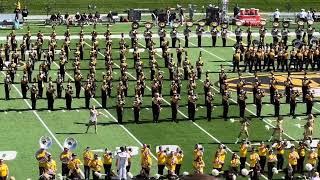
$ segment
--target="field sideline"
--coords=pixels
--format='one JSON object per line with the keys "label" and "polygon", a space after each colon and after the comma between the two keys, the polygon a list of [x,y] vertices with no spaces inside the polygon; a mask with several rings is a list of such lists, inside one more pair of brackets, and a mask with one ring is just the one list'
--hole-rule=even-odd
{"label": "field sideline", "polygon": [[[169,89],[170,80],[165,79],[163,92],[165,101],[160,114],[160,124],[152,124],[151,99],[151,92],[146,89],[146,95],[143,99],[142,124],[134,124],[133,119],[132,105],[134,92],[133,86],[135,82],[135,71],[133,67],[132,54],[128,52],[129,80],[129,95],[126,100],[124,119],[124,125],[116,124],[115,93],[113,88],[112,97],[108,100],[107,109],[99,109],[106,115],[99,118],[98,134],[84,134],[89,113],[84,107],[84,97],[73,100],[73,110],[69,111],[65,110],[65,99],[55,99],[55,110],[50,112],[46,110],[46,99],[38,100],[38,111],[30,111],[30,100],[21,100],[21,92],[19,83],[15,84],[11,91],[11,100],[5,102],[3,82],[1,80],[0,92],[0,108],[2,125],[0,130],[5,136],[5,141],[0,141],[1,150],[14,150],[18,152],[17,159],[8,162],[12,174],[18,179],[36,179],[38,171],[36,161],[33,156],[35,152],[39,147],[38,140],[43,135],[49,135],[54,138],[54,144],[50,150],[55,160],[59,162],[58,157],[65,138],[70,136],[76,138],[79,144],[75,152],[82,158],[82,152],[87,145],[94,149],[103,149],[107,147],[112,150],[122,145],[130,145],[139,146],[143,143],[151,144],[154,154],[156,145],[163,145],[167,144],[178,145],[184,150],[185,156],[183,171],[191,171],[192,153],[195,143],[201,143],[205,149],[206,173],[210,173],[212,166],[211,160],[215,151],[220,143],[225,144],[229,149],[225,167],[230,163],[231,152],[238,152],[240,146],[234,144],[240,124],[236,122],[223,121],[222,114],[221,97],[217,92],[214,102],[213,121],[207,122],[205,116],[206,111],[204,103],[202,80],[197,81],[198,87],[195,91],[199,94],[198,107],[195,123],[189,122],[186,117],[187,113],[186,102],[186,90],[187,82],[183,80],[182,93],[178,117],[180,121],[178,124],[171,122],[171,107],[165,102],[170,102]],[[214,48],[208,47],[211,43],[210,37],[202,40],[205,47],[201,48],[194,47],[197,39],[192,37],[190,43],[191,47],[187,49],[190,60],[194,65],[201,50],[206,69],[209,73],[210,78],[216,86],[220,69],[220,63],[224,65],[229,77],[237,77],[236,73],[231,73],[231,61],[233,50],[234,38],[227,39],[230,47],[224,48],[220,47]],[[250,131],[250,140],[254,143],[268,140],[272,132],[265,129],[265,125],[274,126],[273,106],[268,104],[268,98],[264,98],[263,113],[263,121],[258,120],[255,116],[255,106],[251,103],[253,97],[249,94],[246,116],[252,120]],[[303,129],[298,129],[296,124],[303,125],[305,108],[304,103],[299,103],[297,109],[300,119],[292,119],[287,116],[289,105],[281,104],[281,114],[286,118],[284,122],[286,137],[294,142],[301,140]],[[232,101],[229,112],[229,117],[238,121],[239,109],[236,103],[236,94],[232,93]],[[100,86],[104,65],[103,50],[98,57],[97,72],[98,88]],[[91,40],[86,39],[85,59],[82,63],[82,72],[85,76],[88,72],[87,65]],[[113,39],[113,52],[115,64],[119,65],[118,48],[119,39]],[[110,28],[117,33],[126,32],[130,29],[130,24],[125,25],[116,25]],[[133,161],[132,172],[136,175],[139,171],[139,157],[135,157]],[[31,30],[34,34],[40,29],[44,32],[51,32],[51,28],[31,26]],[[67,65],[68,78],[72,79],[73,74],[72,63],[73,57]],[[58,67],[56,60],[49,75],[55,80]],[[97,98],[90,102],[100,108],[100,89],[97,88]],[[115,65],[114,76],[114,87],[120,77],[119,68]],[[156,57],[167,78],[167,71],[161,58]],[[314,109],[315,115],[320,113],[320,104],[315,102]],[[16,76],[16,82],[19,82],[23,72],[21,67]],[[56,30],[58,35],[62,35],[66,29],[62,27]],[[147,68],[149,63],[145,62],[145,74],[149,78],[150,74]],[[71,28],[71,34],[76,36],[79,28]],[[145,51],[142,55],[142,61],[147,61],[148,56]],[[153,175],[156,171],[156,162],[153,158]],[[99,33],[104,33],[105,27],[99,26]],[[42,62],[37,62],[33,77],[37,73],[38,65]],[[101,48],[105,47],[104,40],[99,40]],[[144,42],[141,38],[139,48],[144,48]],[[88,27],[84,29],[88,35],[92,28]],[[73,40],[71,46],[73,50],[77,40]],[[320,132],[316,131],[314,136],[319,138]],[[253,75],[249,73],[243,73],[244,77]],[[5,36],[7,32],[0,32],[0,36]],[[149,79],[146,84],[150,87],[151,83]],[[26,30],[16,31],[20,34]],[[61,45],[62,41],[60,39],[57,44]],[[221,46],[220,38],[217,46]],[[140,33],[145,28],[139,28]],[[319,129],[318,123],[314,129]],[[61,169],[60,162],[57,169]],[[269,43],[272,38],[267,38]],[[277,73],[280,77],[283,73]],[[155,38],[156,43],[160,42]],[[282,174],[276,177],[281,178]],[[2,79],[4,74],[0,74]],[[129,39],[125,40],[129,43]]]}

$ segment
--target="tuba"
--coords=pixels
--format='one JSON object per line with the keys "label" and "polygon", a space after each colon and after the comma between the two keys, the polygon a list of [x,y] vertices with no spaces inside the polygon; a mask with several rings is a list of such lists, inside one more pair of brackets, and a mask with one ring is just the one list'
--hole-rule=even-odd
{"label": "tuba", "polygon": [[313,25],[314,23],[314,21],[312,20],[308,20],[307,23],[309,25]]}
{"label": "tuba", "polygon": [[187,22],[186,25],[188,27],[192,27],[193,26],[193,22]]}
{"label": "tuba", "polygon": [[199,26],[204,27],[205,26],[205,22],[201,21],[197,24],[199,24]]}
{"label": "tuba", "polygon": [[211,25],[213,27],[217,27],[218,26],[218,22],[212,22]]}
{"label": "tuba", "polygon": [[298,39],[294,39],[292,42],[292,46],[296,48],[300,48],[303,43],[302,41]]}
{"label": "tuba", "polygon": [[221,25],[222,30],[223,29],[227,29],[228,28],[228,24],[225,22],[224,21]]}
{"label": "tuba", "polygon": [[315,36],[311,36],[313,37],[311,38],[309,43],[311,43],[309,44],[314,46],[315,45],[316,46],[319,42],[319,38]]}
{"label": "tuba", "polygon": [[166,23],[164,22],[159,22],[158,25],[160,28],[164,28],[166,25]]}
{"label": "tuba", "polygon": [[282,25],[284,29],[285,28],[289,28],[290,24],[290,22],[288,21],[283,21]]}
{"label": "tuba", "polygon": [[52,145],[52,139],[48,136],[42,136],[41,138],[40,136],[39,142],[40,148],[43,149],[49,149]]}
{"label": "tuba", "polygon": [[64,147],[69,149],[70,150],[74,150],[77,146],[77,141],[73,138],[69,137],[65,139],[64,143]]}
{"label": "tuba", "polygon": [[180,25],[180,23],[174,22],[173,25],[174,28],[178,28]]}
{"label": "tuba", "polygon": [[303,28],[304,26],[304,21],[300,20],[297,22],[298,26],[299,27]]}
{"label": "tuba", "polygon": [[273,26],[274,28],[278,28],[280,24],[278,23],[280,22],[273,22]]}

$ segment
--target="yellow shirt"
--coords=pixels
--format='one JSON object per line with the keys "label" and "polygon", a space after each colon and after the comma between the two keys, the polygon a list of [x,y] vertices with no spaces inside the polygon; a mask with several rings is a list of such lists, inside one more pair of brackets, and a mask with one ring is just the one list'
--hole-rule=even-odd
{"label": "yellow shirt", "polygon": [[[37,159],[45,158],[47,156],[47,152],[45,150],[43,151],[38,153],[36,156]],[[39,167],[45,167],[46,163],[44,162],[40,162],[39,160]]]}
{"label": "yellow shirt", "polygon": [[84,163],[85,166],[89,166],[90,162],[93,158],[93,153],[90,151],[86,151],[83,153]]}
{"label": "yellow shirt", "polygon": [[112,156],[108,155],[110,154],[105,153],[103,156],[103,164],[111,165],[112,163]]}
{"label": "yellow shirt", "polygon": [[167,169],[172,172],[174,172],[176,167],[177,161],[176,157],[169,157],[171,158],[167,158],[166,165],[167,163]]}
{"label": "yellow shirt", "polygon": [[103,164],[101,160],[92,160],[90,163],[90,167],[93,171],[97,171],[100,172],[102,168]]}
{"label": "yellow shirt", "polygon": [[260,158],[259,159],[259,155],[256,153],[254,153],[250,155],[250,167],[255,167]]}
{"label": "yellow shirt", "polygon": [[74,159],[72,160],[68,163],[68,167],[70,170],[74,170],[80,167],[81,163],[82,162],[78,159]]}
{"label": "yellow shirt", "polygon": [[150,154],[145,153],[149,151],[151,151],[147,148],[142,148],[141,151],[141,165],[144,167],[148,167],[146,166],[150,167],[152,164],[152,160]]}
{"label": "yellow shirt", "polygon": [[55,172],[57,169],[56,161],[52,160],[50,162],[46,162],[46,167],[44,167],[48,170]]}
{"label": "yellow shirt", "polygon": [[222,162],[220,161],[220,157],[216,157],[213,161],[213,168],[220,169],[218,168],[222,168]]}
{"label": "yellow shirt", "polygon": [[3,163],[4,164],[0,165],[0,177],[4,177],[8,176],[9,170],[8,166],[7,165]]}
{"label": "yellow shirt", "polygon": [[290,153],[289,154],[288,160],[290,165],[297,165],[297,161],[299,158],[299,156],[297,152],[295,151]]}
{"label": "yellow shirt", "polygon": [[165,165],[166,161],[166,157],[167,157],[165,153],[163,152],[158,152],[157,155],[158,165]]}
{"label": "yellow shirt", "polygon": [[201,158],[203,155],[202,151],[201,151],[197,149],[195,149],[193,153],[194,155],[194,160],[198,159],[196,158],[200,156]]}
{"label": "yellow shirt", "polygon": [[226,155],[227,154],[226,150],[222,149],[221,148],[220,153],[221,153],[219,157],[220,161],[223,163],[224,163]]}
{"label": "yellow shirt", "polygon": [[282,145],[278,144],[276,146],[277,154],[279,155],[283,155],[284,153],[284,149]]}
{"label": "yellow shirt", "polygon": [[203,160],[202,160],[198,162],[197,161],[193,161],[193,165],[194,169],[198,171],[202,174],[203,174],[203,170],[205,166],[205,164]]}
{"label": "yellow shirt", "polygon": [[[72,154],[69,150],[68,152],[63,151],[60,155],[60,160],[64,161],[63,160],[63,159],[70,158]],[[69,162],[64,162],[67,163]]]}
{"label": "yellow shirt", "polygon": [[315,152],[311,152],[308,157],[308,158],[307,162],[314,166],[316,163],[318,156],[319,155]]}
{"label": "yellow shirt", "polygon": [[240,164],[240,160],[236,158],[234,159],[232,159],[230,163],[232,167],[238,167]]}
{"label": "yellow shirt", "polygon": [[246,157],[247,151],[247,145],[241,145],[240,148],[240,157]]}
{"label": "yellow shirt", "polygon": [[268,162],[276,162],[277,159],[275,158],[277,158],[275,154],[272,154],[268,155],[267,163]]}
{"label": "yellow shirt", "polygon": [[182,164],[184,155],[180,153],[177,153],[176,157],[177,161],[177,164]]}
{"label": "yellow shirt", "polygon": [[260,146],[258,150],[259,156],[267,156],[267,148],[264,146]]}
{"label": "yellow shirt", "polygon": [[306,151],[304,147],[299,147],[297,151],[299,155],[299,156],[304,157],[306,153]]}

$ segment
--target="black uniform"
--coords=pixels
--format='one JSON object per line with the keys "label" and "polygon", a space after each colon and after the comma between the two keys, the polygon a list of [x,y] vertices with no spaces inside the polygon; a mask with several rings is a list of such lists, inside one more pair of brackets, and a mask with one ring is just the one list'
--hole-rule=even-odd
{"label": "black uniform", "polygon": [[176,46],[177,36],[177,32],[176,28],[172,28],[174,29],[170,32],[170,34],[172,41],[172,48],[175,48]]}
{"label": "black uniform", "polygon": [[91,84],[87,83],[85,86],[85,106],[88,110],[90,107],[90,102],[92,94],[92,91]]}
{"label": "black uniform", "polygon": [[102,99],[101,103],[102,101],[101,105],[102,103],[102,108],[106,108],[107,99],[108,95],[107,92],[108,94],[107,89],[108,91],[108,86],[106,82],[104,82],[101,87],[101,101]]}
{"label": "black uniform", "polygon": [[76,98],[80,98],[81,84],[82,75],[79,73],[77,75],[76,73],[74,80],[75,78],[75,82],[76,94]]}
{"label": "black uniform", "polygon": [[158,123],[160,111],[161,100],[160,97],[156,98],[157,97],[153,97],[152,103],[153,117],[153,121],[154,123]]}
{"label": "black uniform", "polygon": [[312,114],[313,102],[313,98],[314,98],[313,94],[309,91],[308,91],[305,98],[306,100],[306,104],[307,108],[306,106],[307,110],[306,113],[307,115]]}
{"label": "black uniform", "polygon": [[212,47],[216,47],[216,43],[218,31],[216,27],[214,27],[211,29],[212,43]]}
{"label": "black uniform", "polygon": [[188,117],[190,121],[191,119],[194,123],[195,119],[196,106],[197,96],[198,95],[193,94],[191,94],[190,96],[189,94],[188,105]]}
{"label": "black uniform", "polygon": [[117,107],[117,113],[118,123],[121,124],[122,124],[123,120],[123,110],[124,110],[123,106],[125,103],[122,96],[120,95],[118,96]]}
{"label": "black uniform", "polygon": [[61,76],[59,74],[56,81],[57,91],[57,97],[60,98],[62,97],[63,84],[63,80]]}
{"label": "black uniform", "polygon": [[186,28],[184,31],[185,41],[185,47],[188,48],[188,42],[191,30],[187,27]]}
{"label": "black uniform", "polygon": [[25,73],[23,77],[21,80],[21,89],[23,98],[26,99],[27,97],[27,92],[29,88],[28,85],[28,79]]}
{"label": "black uniform", "polygon": [[243,118],[244,118],[245,114],[246,103],[247,95],[246,97],[246,92],[242,90],[239,95],[238,99],[238,103],[240,110],[240,117]]}
{"label": "black uniform", "polygon": [[207,120],[210,121],[211,121],[212,112],[213,104],[212,105],[213,99],[213,95],[211,92],[207,94],[206,100],[207,114]]}
{"label": "black uniform", "polygon": [[175,93],[175,95],[174,93],[171,99],[171,103],[172,117],[172,121],[174,122],[178,122],[177,118],[178,106],[178,102],[180,98],[180,95]]}
{"label": "black uniform", "polygon": [[71,110],[72,108],[72,96],[73,92],[72,87],[70,84],[68,84],[66,89],[65,92],[66,106],[67,110]]}
{"label": "black uniform", "polygon": [[255,94],[256,99],[255,97],[256,112],[257,117],[261,118],[260,117],[261,115],[262,103],[262,98],[264,97],[264,93],[263,91],[259,89],[257,92],[256,96]]}
{"label": "black uniform", "polygon": [[11,78],[8,74],[4,80],[5,94],[5,99],[8,100],[10,99],[10,95],[11,85],[12,81],[11,83]]}
{"label": "black uniform", "polygon": [[231,97],[229,92],[226,90],[225,90],[223,95],[222,96],[223,113],[223,117],[226,121],[228,117],[229,103],[229,98]]}
{"label": "black uniform", "polygon": [[133,104],[134,108],[134,119],[135,123],[139,123],[139,120],[141,108],[142,102],[141,98],[137,95],[136,94],[136,98]]}
{"label": "black uniform", "polygon": [[54,97],[55,93],[54,95],[55,90],[53,86],[54,85],[49,84],[49,87],[47,88],[46,97],[47,95],[48,106],[48,110],[51,110],[52,112],[54,105]]}
{"label": "black uniform", "polygon": [[280,103],[281,105],[280,101],[280,98],[282,98],[282,94],[278,94],[277,91],[274,96],[274,113],[275,111],[274,117],[279,117],[280,113]]}
{"label": "black uniform", "polygon": [[299,95],[299,93],[297,92],[291,92],[290,99],[290,115],[294,117],[293,118],[297,117],[295,115],[296,104],[297,106],[296,97],[300,96]]}
{"label": "black uniform", "polygon": [[38,92],[38,90],[36,86],[36,84],[33,84],[30,93],[31,91],[31,96],[30,96],[32,103],[32,110],[35,110],[36,108],[36,104]]}

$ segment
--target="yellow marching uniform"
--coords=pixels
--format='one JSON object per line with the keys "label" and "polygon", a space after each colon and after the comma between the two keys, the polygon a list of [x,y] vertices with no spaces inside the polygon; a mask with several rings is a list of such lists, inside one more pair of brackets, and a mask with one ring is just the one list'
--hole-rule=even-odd
{"label": "yellow marching uniform", "polygon": [[7,165],[3,163],[0,165],[0,178],[6,179],[6,177],[7,177],[9,173],[9,169]]}

